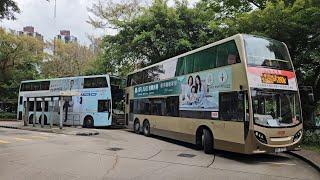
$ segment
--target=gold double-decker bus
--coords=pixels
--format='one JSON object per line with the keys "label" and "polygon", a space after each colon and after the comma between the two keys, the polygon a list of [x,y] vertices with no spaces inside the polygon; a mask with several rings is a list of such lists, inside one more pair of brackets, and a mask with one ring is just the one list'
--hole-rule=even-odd
{"label": "gold double-decker bus", "polygon": [[300,101],[295,72],[286,45],[276,40],[252,35],[238,34],[233,36],[138,70],[128,75],[126,93],[126,126],[137,133],[142,133],[147,136],[153,134],[196,144],[207,153],[213,153],[217,149],[247,154],[289,151],[296,147],[302,137],[302,121]]}

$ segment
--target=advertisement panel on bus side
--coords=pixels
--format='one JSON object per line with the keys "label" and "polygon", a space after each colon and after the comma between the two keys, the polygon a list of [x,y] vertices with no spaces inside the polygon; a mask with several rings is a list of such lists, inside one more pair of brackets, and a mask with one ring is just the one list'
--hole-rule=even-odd
{"label": "advertisement panel on bus side", "polygon": [[61,79],[51,80],[50,83],[50,92],[60,91],[64,91],[77,89],[81,89],[82,87],[83,82],[83,78],[64,78],[66,79]]}
{"label": "advertisement panel on bus side", "polygon": [[139,85],[134,87],[134,97],[137,98],[147,97],[160,96],[174,95],[179,96],[179,110],[206,111],[219,111],[219,91],[226,91],[232,89],[232,71],[231,67],[225,67],[223,68],[215,69],[186,75],[173,78],[173,79],[150,83],[143,85]]}

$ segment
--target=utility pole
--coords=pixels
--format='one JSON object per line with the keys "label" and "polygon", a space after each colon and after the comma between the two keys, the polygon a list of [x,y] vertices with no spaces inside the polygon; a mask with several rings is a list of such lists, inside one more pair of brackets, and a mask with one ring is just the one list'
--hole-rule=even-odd
{"label": "utility pole", "polygon": [[54,18],[56,18],[56,0],[54,2]]}

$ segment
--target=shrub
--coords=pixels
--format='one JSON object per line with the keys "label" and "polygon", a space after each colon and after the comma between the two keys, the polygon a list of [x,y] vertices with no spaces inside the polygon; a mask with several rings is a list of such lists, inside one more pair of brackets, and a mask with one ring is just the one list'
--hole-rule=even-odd
{"label": "shrub", "polygon": [[17,114],[15,113],[4,112],[0,112],[0,119],[16,119],[17,118]]}
{"label": "shrub", "polygon": [[303,135],[302,141],[302,145],[315,146],[316,146],[320,147],[320,131],[318,130],[306,130]]}

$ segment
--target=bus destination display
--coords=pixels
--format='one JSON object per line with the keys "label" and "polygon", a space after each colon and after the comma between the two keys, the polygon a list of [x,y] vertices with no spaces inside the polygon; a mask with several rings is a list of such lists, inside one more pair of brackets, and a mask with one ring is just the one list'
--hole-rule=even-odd
{"label": "bus destination display", "polygon": [[288,78],[286,76],[274,74],[264,73],[262,73],[261,80],[262,83],[271,84],[277,84],[284,85],[288,85]]}

